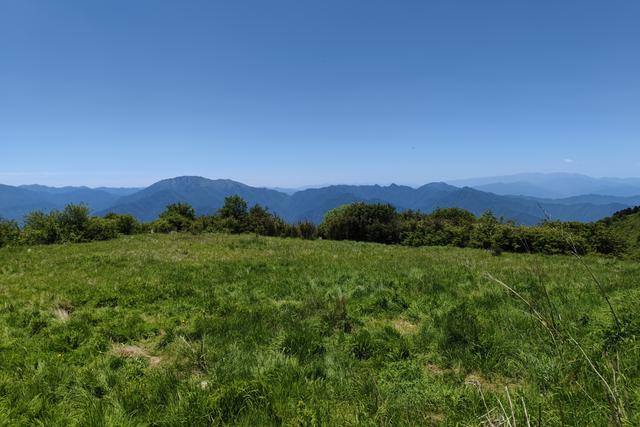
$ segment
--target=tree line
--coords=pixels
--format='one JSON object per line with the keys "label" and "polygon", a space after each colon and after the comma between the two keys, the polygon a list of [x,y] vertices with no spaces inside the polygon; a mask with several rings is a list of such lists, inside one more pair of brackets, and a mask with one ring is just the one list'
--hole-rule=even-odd
{"label": "tree line", "polygon": [[103,217],[90,216],[89,208],[83,205],[68,205],[62,211],[34,212],[26,216],[22,228],[14,221],[0,220],[0,246],[20,244],[44,244],[106,240],[122,235],[145,233],[189,232],[194,234],[210,232],[237,233],[254,233],[259,235],[313,239],[349,240],[413,246],[449,246],[488,249],[497,256],[503,251],[553,254],[594,253],[620,255],[627,250],[624,240],[615,235],[603,222],[590,223],[546,221],[536,226],[520,226],[496,217],[489,210],[478,218],[466,210],[455,208],[440,208],[429,214],[408,210],[399,213],[391,204],[353,203],[336,208],[328,212],[319,226],[308,221],[290,224],[264,207],[257,204],[251,207],[239,196],[225,197],[224,205],[213,215],[197,215],[193,207],[185,203],[169,204],[154,222],[140,223],[133,215],[110,213]]}
{"label": "tree line", "polygon": [[490,250],[497,255],[503,251],[554,254],[579,254],[594,253],[620,255],[627,250],[625,241],[615,234],[603,222],[591,223],[547,221],[535,226],[521,226],[497,217],[488,211],[478,218],[468,211],[457,208],[440,208],[428,214],[412,211],[397,212],[393,206],[388,204],[377,204],[355,203],[337,208],[327,213],[319,229],[320,236],[336,240],[354,240],[415,246],[449,246],[477,248]]}

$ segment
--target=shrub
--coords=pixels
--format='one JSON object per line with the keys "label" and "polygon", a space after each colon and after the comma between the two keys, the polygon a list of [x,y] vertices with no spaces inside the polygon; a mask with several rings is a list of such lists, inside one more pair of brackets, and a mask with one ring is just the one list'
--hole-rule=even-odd
{"label": "shrub", "polygon": [[68,204],[56,218],[57,222],[58,222],[62,240],[69,242],[80,242],[88,240],[85,234],[90,222],[89,209],[87,206],[82,205]]}
{"label": "shrub", "polygon": [[119,232],[117,220],[95,217],[91,217],[88,223],[83,236],[85,241],[104,240],[112,239],[117,237]]}
{"label": "shrub", "polygon": [[605,254],[619,255],[627,251],[628,246],[625,240],[615,234],[609,229],[602,224],[597,223],[595,224],[589,224],[589,233],[588,240],[593,251]]}
{"label": "shrub", "polygon": [[[246,216],[243,215],[238,217],[226,217],[227,219],[232,218],[238,221],[240,231],[244,230],[256,233],[261,235],[274,236],[276,232],[276,217],[267,211],[269,210],[257,204],[251,208]],[[244,225],[243,222],[247,222]]]}
{"label": "shrub", "polygon": [[60,215],[58,211],[51,211],[50,213],[46,213],[39,211],[28,214],[25,218],[25,223],[22,235],[22,241],[28,244],[50,244],[58,242],[61,240],[61,232],[58,220],[59,215]]}
{"label": "shrub", "polygon": [[0,217],[0,247],[1,247],[17,243],[20,237],[20,229],[15,221],[5,220]]}
{"label": "shrub", "polygon": [[318,233],[317,226],[313,223],[309,221],[300,221],[296,226],[298,232],[297,235],[303,239],[315,239]]}
{"label": "shrub", "polygon": [[219,232],[223,230],[218,217],[214,216],[200,216],[195,219],[192,223],[189,231],[194,234],[197,234],[205,232]]}
{"label": "shrub", "polygon": [[248,231],[246,222],[232,217],[223,217],[225,218],[220,218],[218,223],[222,231],[224,232],[236,234]]}
{"label": "shrub", "polygon": [[128,235],[134,234],[138,233],[142,231],[142,227],[135,217],[129,214],[124,214],[108,213],[105,217],[105,219],[115,221],[118,233]]}
{"label": "shrub", "polygon": [[355,203],[335,208],[327,213],[319,229],[321,235],[330,239],[339,240],[351,240],[384,243],[398,243],[400,236],[400,225],[396,209],[389,204],[376,204]]}
{"label": "shrub", "polygon": [[247,202],[237,195],[229,196],[225,198],[223,206],[219,209],[218,213],[220,217],[225,218],[232,218],[237,220],[241,222],[245,219],[248,214],[248,207]]}
{"label": "shrub", "polygon": [[[156,233],[168,233],[178,231],[175,223],[166,218],[161,218],[154,221],[151,225],[151,230]],[[181,217],[176,217],[179,218]]]}
{"label": "shrub", "polygon": [[164,212],[160,214],[160,218],[175,215],[180,216],[192,221],[195,219],[195,212],[194,208],[190,205],[186,203],[174,203],[167,206]]}
{"label": "shrub", "polygon": [[164,212],[160,214],[159,219],[152,224],[152,230],[156,232],[165,233],[173,231],[187,231],[191,229],[192,224],[195,219],[195,210],[189,205],[185,203],[175,203],[167,206]]}
{"label": "shrub", "polygon": [[470,240],[470,246],[485,249],[490,249],[494,244],[494,233],[499,224],[499,221],[491,211],[484,212],[475,224],[471,233]]}

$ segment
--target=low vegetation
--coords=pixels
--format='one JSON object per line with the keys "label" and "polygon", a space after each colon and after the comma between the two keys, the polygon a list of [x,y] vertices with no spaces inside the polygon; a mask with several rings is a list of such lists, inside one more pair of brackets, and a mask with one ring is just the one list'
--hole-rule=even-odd
{"label": "low vegetation", "polygon": [[616,235],[625,241],[631,253],[636,259],[640,259],[640,206],[637,207],[625,209],[618,212],[612,216],[599,221],[600,224],[608,228]]}
{"label": "low vegetation", "polygon": [[259,204],[249,208],[246,202],[238,196],[226,197],[223,207],[214,215],[197,216],[193,207],[184,203],[170,204],[155,222],[140,224],[133,216],[111,213],[103,217],[90,217],[88,207],[80,205],[68,205],[63,211],[35,212],[28,215],[22,229],[14,222],[0,220],[0,246],[11,244],[42,244],[107,240],[122,234],[188,232],[195,234],[207,232],[252,233],[265,236],[296,237],[307,239],[323,238],[334,240],[350,240],[414,246],[449,246],[488,249],[496,256],[503,252],[561,254],[580,254],[595,253],[619,256],[635,253],[640,244],[636,223],[621,220],[632,217],[623,211],[612,218],[593,223],[546,221],[536,226],[520,226],[496,217],[488,211],[479,218],[464,210],[456,208],[437,209],[429,214],[412,211],[397,212],[390,204],[352,203],[329,211],[319,226],[307,221],[289,224]]}
{"label": "low vegetation", "polygon": [[[483,425],[487,426],[544,425],[636,425],[640,424],[639,263],[615,258],[505,254],[497,258],[485,250],[436,247],[417,248],[367,243],[274,238],[245,234],[146,233],[107,241],[78,244],[3,247],[0,255],[0,425],[353,425]],[[61,231],[84,242],[86,228],[69,227]]]}

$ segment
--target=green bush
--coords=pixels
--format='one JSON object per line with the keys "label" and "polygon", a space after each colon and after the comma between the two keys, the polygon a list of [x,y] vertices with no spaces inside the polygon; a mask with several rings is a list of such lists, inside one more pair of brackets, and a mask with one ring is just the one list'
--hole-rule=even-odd
{"label": "green bush", "polygon": [[492,212],[488,211],[481,215],[475,224],[471,233],[470,240],[470,246],[485,249],[490,249],[494,244],[494,233],[499,225],[499,221]]}
{"label": "green bush", "polygon": [[241,222],[244,220],[247,224],[242,224],[239,228],[243,228],[247,231],[262,235],[272,236],[276,235],[276,222],[277,218],[267,211],[269,210],[257,204],[251,208],[246,216],[235,217],[231,217]]}
{"label": "green bush", "polygon": [[177,231],[177,228],[173,222],[165,218],[161,218],[154,221],[151,225],[151,230],[156,233],[168,233]]}
{"label": "green bush", "polygon": [[116,238],[119,233],[118,224],[116,220],[97,217],[91,217],[83,234],[84,241],[106,240]]}
{"label": "green bush", "polygon": [[30,244],[50,244],[60,242],[62,234],[58,218],[60,214],[58,211],[53,211],[46,213],[39,211],[30,213],[26,216],[21,240],[25,243]]}
{"label": "green bush", "polygon": [[444,209],[437,209],[432,214],[417,216],[414,214],[410,218],[410,225],[403,227],[403,244],[411,246],[450,246],[465,247],[469,245],[472,229],[476,219],[472,214],[464,210],[456,208],[448,208]]}
{"label": "green bush", "polygon": [[80,242],[89,240],[86,235],[90,220],[89,209],[87,206],[82,205],[68,204],[56,218],[58,223],[61,234],[61,239],[66,242]]}
{"label": "green bush", "polygon": [[398,243],[400,239],[400,222],[395,208],[389,204],[376,204],[354,203],[336,208],[328,212],[319,228],[320,234],[324,237],[335,240],[351,240],[384,243]]}
{"label": "green bush", "polygon": [[167,216],[175,215],[183,217],[192,221],[195,219],[195,212],[194,208],[190,205],[186,203],[174,203],[168,205],[163,213],[160,214],[160,218]]}
{"label": "green bush", "polygon": [[143,226],[139,223],[135,217],[129,214],[123,214],[109,213],[104,218],[110,220],[115,221],[118,233],[128,235],[136,234],[142,232]]}
{"label": "green bush", "polygon": [[158,220],[154,221],[151,227],[153,231],[161,233],[189,231],[196,217],[194,208],[185,203],[175,203],[167,206],[165,210],[160,215]]}
{"label": "green bush", "polygon": [[221,218],[232,218],[237,220],[241,222],[245,220],[248,214],[248,207],[247,202],[237,195],[229,196],[225,198],[223,206],[219,209],[218,214]]}
{"label": "green bush", "polygon": [[313,223],[309,221],[301,221],[296,225],[297,231],[298,236],[303,239],[316,239],[318,232],[317,226]]}
{"label": "green bush", "polygon": [[11,221],[0,218],[0,247],[18,243],[20,236],[20,229],[15,221]]}
{"label": "green bush", "polygon": [[197,234],[205,232],[219,232],[223,231],[223,229],[219,219],[217,216],[199,216],[191,223],[190,233]]}

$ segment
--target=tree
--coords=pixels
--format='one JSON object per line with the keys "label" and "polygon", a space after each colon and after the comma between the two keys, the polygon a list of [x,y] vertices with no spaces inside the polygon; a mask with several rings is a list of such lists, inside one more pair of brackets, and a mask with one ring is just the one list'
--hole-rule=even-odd
{"label": "tree", "polygon": [[297,233],[300,238],[309,240],[317,237],[317,231],[318,233],[317,227],[314,223],[305,220],[298,223],[296,226],[298,233]]}
{"label": "tree", "polygon": [[269,210],[256,203],[249,211],[247,217],[247,230],[258,234],[271,236],[275,235],[275,219],[273,215],[267,211]]}
{"label": "tree", "polygon": [[400,222],[395,208],[389,204],[368,204],[360,202],[342,206],[328,212],[320,226],[320,233],[327,238],[337,240],[352,240],[385,243],[398,243],[400,236]]}
{"label": "tree", "polygon": [[493,246],[494,240],[494,233],[499,225],[499,221],[491,211],[485,211],[477,221],[471,235],[471,246],[485,249],[489,249]]}
{"label": "tree", "polygon": [[154,231],[158,232],[185,231],[189,230],[195,218],[195,210],[191,205],[184,203],[175,203],[167,206],[164,212],[160,214],[159,219],[155,221],[152,227]]}
{"label": "tree", "polygon": [[61,239],[61,232],[58,220],[60,213],[54,210],[48,213],[37,211],[31,213],[26,216],[25,219],[22,237],[25,243],[34,244],[50,244],[59,242]]}
{"label": "tree", "polygon": [[14,244],[18,242],[20,235],[20,229],[15,221],[5,220],[0,217],[0,247],[2,247],[10,244]]}
{"label": "tree", "polygon": [[219,216],[223,218],[231,218],[235,219],[239,221],[243,221],[248,214],[248,207],[247,202],[238,195],[231,196],[225,197],[224,204],[218,211]]}
{"label": "tree", "polygon": [[117,227],[118,233],[128,235],[134,234],[140,231],[141,226],[135,217],[129,214],[123,214],[109,213],[105,215],[105,219],[114,221]]}
{"label": "tree", "polygon": [[194,208],[190,205],[186,203],[174,203],[167,206],[164,212],[160,214],[160,218],[176,215],[183,217],[191,221],[195,219],[195,212]]}
{"label": "tree", "polygon": [[84,205],[68,204],[57,217],[57,219],[61,233],[62,240],[69,242],[79,242],[87,240],[85,233],[90,221],[89,208]]}
{"label": "tree", "polygon": [[[237,195],[225,197],[224,204],[218,211],[218,215],[221,220],[222,228],[232,233],[240,233],[248,231],[251,231],[248,219],[249,214],[247,202]],[[253,219],[257,222],[254,225],[259,228],[264,225],[262,221],[266,212],[261,206],[254,207],[254,215]]]}

